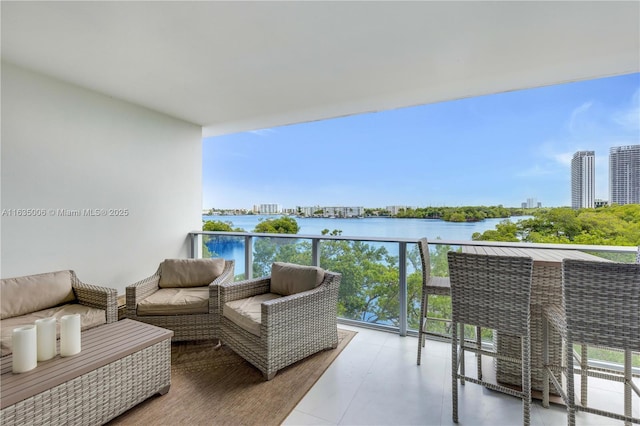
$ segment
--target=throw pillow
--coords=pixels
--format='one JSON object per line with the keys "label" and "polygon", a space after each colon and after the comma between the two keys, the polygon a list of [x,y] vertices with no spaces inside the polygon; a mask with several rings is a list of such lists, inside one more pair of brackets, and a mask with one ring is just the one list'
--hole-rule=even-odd
{"label": "throw pillow", "polygon": [[211,259],[166,259],[161,265],[159,287],[164,288],[189,287],[197,287],[209,285],[218,277],[222,274],[225,264],[225,260],[221,258],[213,258]]}
{"label": "throw pillow", "polygon": [[270,292],[284,296],[298,293],[310,290],[318,286],[324,280],[324,269],[313,266],[306,266],[288,263],[276,262],[272,264]]}

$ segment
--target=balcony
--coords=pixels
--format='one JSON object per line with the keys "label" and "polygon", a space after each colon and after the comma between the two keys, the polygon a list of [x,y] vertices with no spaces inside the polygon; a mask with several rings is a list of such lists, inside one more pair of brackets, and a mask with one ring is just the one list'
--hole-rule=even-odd
{"label": "balcony", "polygon": [[[357,247],[364,257],[377,253],[376,261],[363,267],[388,269],[396,272],[395,282],[385,282],[390,289],[386,312],[376,305],[379,295],[372,295],[366,302],[371,309],[358,312],[350,311],[339,318],[340,326],[357,331],[357,335],[286,420],[286,424],[451,424],[451,348],[449,342],[449,318],[448,297],[431,296],[435,300],[431,314],[441,318],[430,325],[433,338],[427,342],[421,366],[416,366],[417,330],[421,273],[415,240],[363,237],[294,235],[221,232],[193,232],[191,236],[193,257],[202,257],[207,247],[218,248],[220,243],[235,243],[236,264],[240,266],[236,280],[264,273],[271,261],[290,261],[292,257],[302,263],[324,266],[337,265],[338,257],[354,255],[338,249],[348,246]],[[521,400],[473,385],[460,388],[460,419],[465,424],[517,424],[521,422]],[[446,252],[466,246],[480,246],[578,250],[621,261],[633,262],[636,251],[636,247],[591,246],[430,240],[433,275],[446,275]],[[590,378],[589,385],[590,402],[597,407],[622,408],[623,390],[621,385]],[[562,424],[567,421],[565,408],[553,403],[549,409],[543,408],[539,399],[534,399],[532,410],[532,424]],[[622,354],[612,351],[589,352],[590,363],[618,364]],[[579,412],[578,424],[618,424],[608,419]],[[363,291],[361,283],[352,280],[357,274],[346,273],[342,283],[352,291]],[[485,359],[484,374],[495,375],[491,359]],[[634,396],[633,416],[640,414],[640,401]],[[493,346],[491,331],[483,337],[483,344]],[[365,259],[348,257],[353,264],[366,265]],[[634,359],[634,373],[640,373],[640,356]],[[471,364],[473,355],[467,355]],[[389,313],[396,308],[395,315]]]}
{"label": "balcony", "polygon": [[[89,282],[114,287],[122,294],[126,285],[148,275],[161,258],[188,256],[185,233],[201,224],[202,138],[211,136],[508,91],[638,72],[638,2],[522,2],[518,5],[507,2],[408,2],[400,8],[390,2],[306,2],[306,7],[275,2],[94,2],[2,2],[2,207],[8,209],[44,209],[46,217],[2,216],[2,278],[72,267]],[[369,333],[373,342],[384,340],[384,347],[403,342],[410,354],[415,345],[410,287],[412,270],[403,260],[408,254],[399,241],[375,241],[395,247],[391,257],[398,256],[397,295],[392,319],[358,318],[360,333],[310,395],[344,364],[359,362],[358,346],[365,346],[362,357],[381,353],[367,348]],[[383,391],[375,402],[385,412],[360,404],[362,411],[378,414],[378,423],[400,423],[402,413],[420,405],[405,403],[415,396],[426,405],[432,377],[411,389],[403,388],[403,400]],[[336,390],[338,404],[354,405],[355,388],[362,390],[370,383],[355,379],[342,385],[338,381],[324,385]],[[63,217],[56,211],[89,209],[128,210],[128,217]],[[433,398],[442,402],[441,420],[448,424],[445,370],[443,386]],[[309,241],[308,263],[318,262],[322,245],[317,237]],[[342,410],[327,422],[359,423]],[[359,370],[359,378],[383,376],[383,371]],[[249,275],[253,269],[251,249],[242,261]],[[410,361],[396,365],[408,374],[418,369]],[[504,397],[490,392],[477,406]],[[433,329],[446,339],[446,320]],[[487,393],[469,385],[465,392]],[[431,372],[425,362],[420,374]],[[194,256],[200,253],[201,245],[195,244]],[[431,417],[420,415],[420,424]],[[386,413],[396,414],[389,422]]]}

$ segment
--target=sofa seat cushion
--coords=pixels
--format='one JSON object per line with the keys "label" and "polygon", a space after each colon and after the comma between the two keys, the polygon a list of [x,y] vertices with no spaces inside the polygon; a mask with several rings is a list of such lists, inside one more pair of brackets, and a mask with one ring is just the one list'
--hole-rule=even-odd
{"label": "sofa seat cushion", "polygon": [[98,326],[106,323],[106,313],[104,310],[78,304],[67,304],[65,305],[47,309],[16,317],[0,320],[0,342],[1,356],[4,356],[12,352],[11,343],[12,330],[17,327],[34,324],[36,320],[51,317],[57,318],[57,334],[59,338],[59,322],[62,316],[73,314],[81,314],[81,329],[84,330]]}
{"label": "sofa seat cushion", "polygon": [[225,260],[221,258],[210,258],[208,259],[167,259],[162,262],[160,269],[160,275],[159,288],[172,288],[199,287],[209,285],[224,272]]}
{"label": "sofa seat cushion", "polygon": [[314,289],[323,282],[325,272],[322,268],[313,266],[308,266],[279,262],[274,262],[272,265],[270,287],[270,292],[284,296],[298,293]]}
{"label": "sofa seat cushion", "polygon": [[71,274],[69,270],[2,279],[0,281],[0,319],[4,319],[23,315],[75,301],[71,280]]}
{"label": "sofa seat cushion", "polygon": [[266,293],[243,299],[227,302],[223,307],[223,316],[225,317],[243,329],[257,336],[260,336],[261,316],[261,304],[266,301],[283,297],[273,293]]}
{"label": "sofa seat cushion", "polygon": [[209,286],[194,288],[162,288],[152,294],[138,303],[137,308],[137,315],[142,316],[204,314],[209,313]]}

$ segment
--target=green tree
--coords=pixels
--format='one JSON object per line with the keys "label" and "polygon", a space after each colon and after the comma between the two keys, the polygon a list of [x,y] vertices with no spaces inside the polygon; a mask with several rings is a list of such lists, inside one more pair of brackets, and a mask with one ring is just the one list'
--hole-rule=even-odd
{"label": "green tree", "polygon": [[[518,221],[514,223],[504,221],[497,225],[495,230],[488,230],[481,234],[476,233],[472,236],[472,240],[509,241],[517,241],[539,243],[551,243],[574,244],[635,246],[640,245],[640,205],[635,204],[621,206],[617,205],[594,209],[580,209],[574,210],[566,207],[546,209],[536,209],[533,213],[533,218]],[[631,257],[623,254],[610,254],[605,256],[617,260],[631,261]]]}
{"label": "green tree", "polygon": [[292,234],[297,234],[299,231],[299,226],[297,222],[294,218],[284,216],[279,218],[262,220],[256,226],[253,232],[260,233],[269,233]]}
{"label": "green tree", "polygon": [[[278,261],[309,265],[311,260],[310,251],[310,244],[308,244],[308,249],[297,240],[288,238],[259,238],[255,241],[254,248],[253,277],[259,277],[268,276],[271,272],[271,266],[273,262]],[[257,224],[253,232],[260,233],[291,234],[297,234],[299,230],[299,226],[294,218],[284,216],[276,219],[269,219],[261,221]],[[308,259],[305,259],[306,255],[302,254],[308,251]]]}
{"label": "green tree", "polygon": [[233,228],[233,223],[229,221],[221,221],[217,220],[213,221],[210,220],[203,223],[203,231],[212,231],[235,232],[245,232],[244,229],[238,228]]}
{"label": "green tree", "polygon": [[488,230],[481,234],[477,232],[472,235],[472,240],[500,241],[511,242],[515,242],[519,241],[518,235],[518,229],[517,225],[509,220],[505,220],[496,225],[496,230]]}
{"label": "green tree", "polygon": [[398,325],[398,278],[397,257],[390,255],[384,246],[376,246],[359,241],[350,241],[331,240],[321,243],[321,264],[323,268],[342,273],[338,312],[342,317],[370,322],[380,322]]}
{"label": "green tree", "polygon": [[446,216],[448,221],[455,222],[464,222],[466,221],[466,217],[464,213],[460,212],[452,212],[452,213]]}

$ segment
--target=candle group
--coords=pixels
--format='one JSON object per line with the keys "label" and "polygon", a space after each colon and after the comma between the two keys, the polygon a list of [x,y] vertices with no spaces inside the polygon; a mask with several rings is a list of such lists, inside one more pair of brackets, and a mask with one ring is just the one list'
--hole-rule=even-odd
{"label": "candle group", "polygon": [[[57,352],[56,343],[56,317],[36,320],[34,325],[28,325],[14,328],[12,332],[12,372],[21,373],[29,371],[36,367],[38,361],[46,361],[56,356]],[[60,317],[60,355],[64,357],[78,354],[81,350],[81,314],[72,314]]]}

